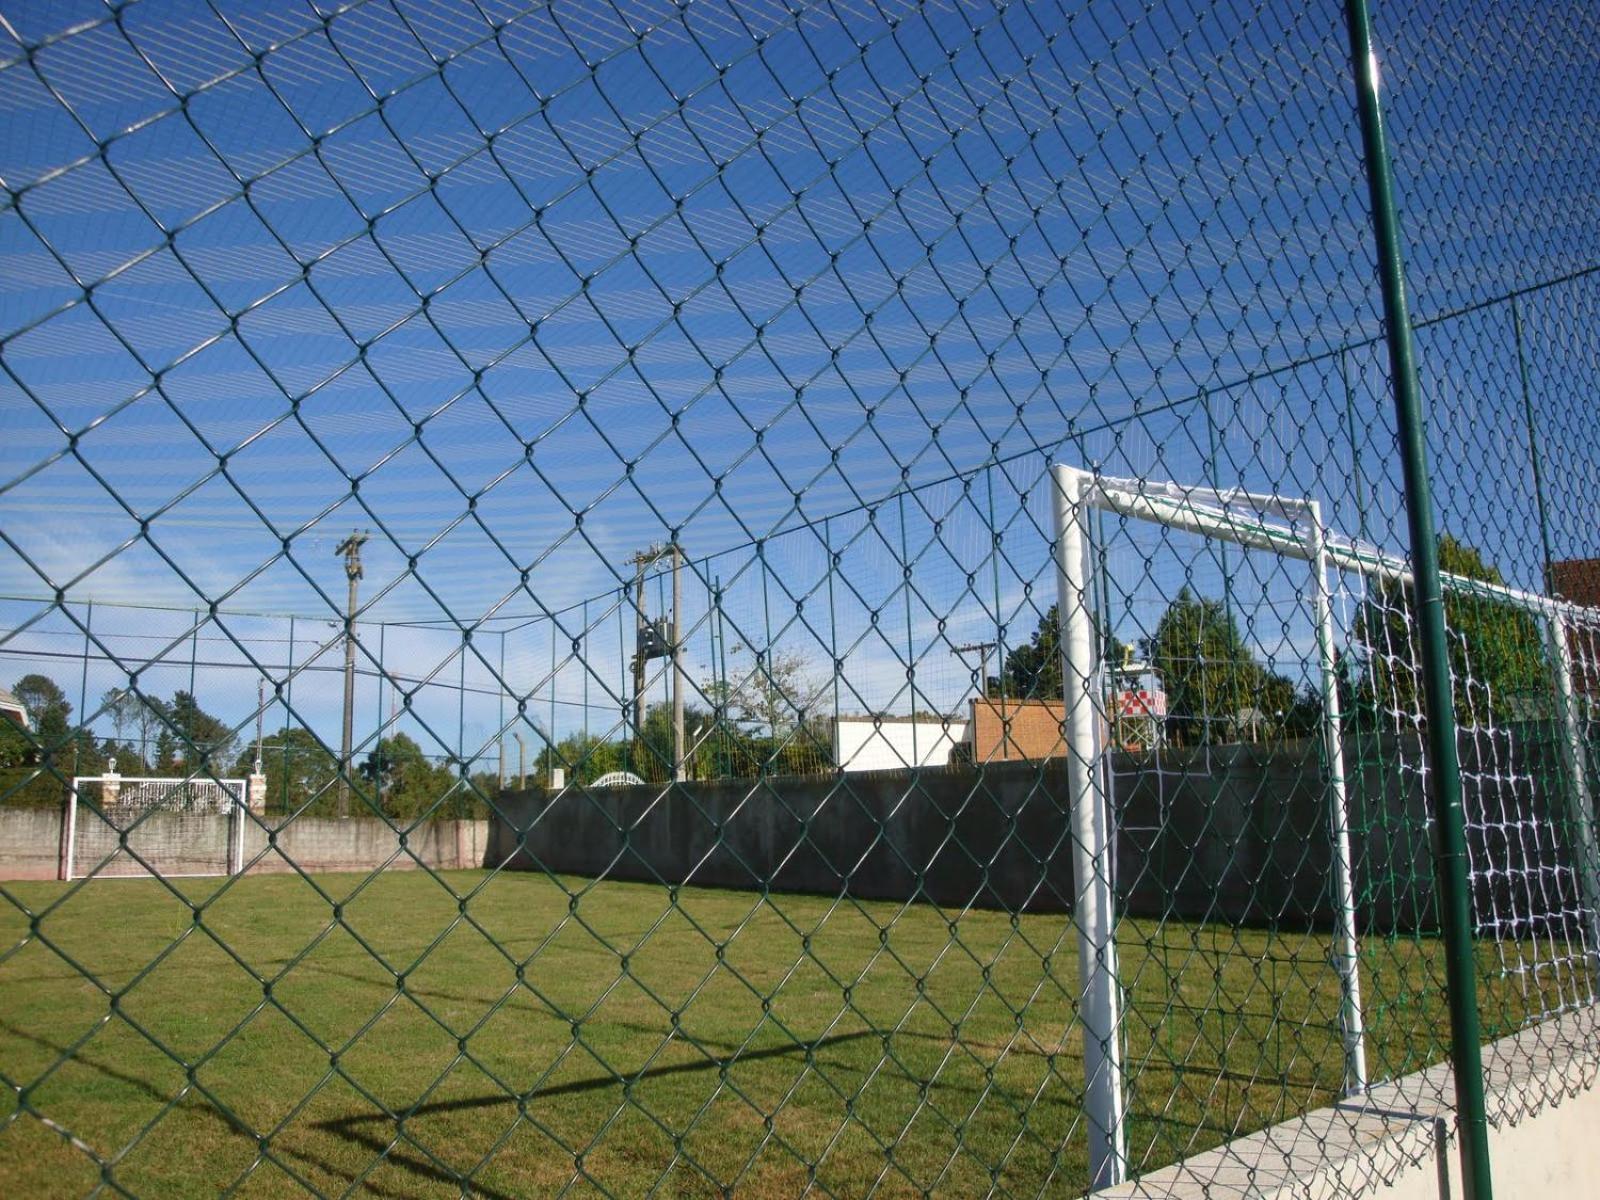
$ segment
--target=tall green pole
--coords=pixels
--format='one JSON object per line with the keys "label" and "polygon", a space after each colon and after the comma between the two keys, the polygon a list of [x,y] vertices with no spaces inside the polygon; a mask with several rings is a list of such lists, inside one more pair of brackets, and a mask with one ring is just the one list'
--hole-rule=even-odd
{"label": "tall green pole", "polygon": [[[1000,560],[1003,534],[996,522],[994,492],[994,472],[998,468],[991,449],[991,459],[985,470],[987,493],[987,514],[991,545],[990,553],[994,599],[995,633],[998,688],[1001,698],[1004,697],[1004,667],[1006,651],[1005,638],[1006,622],[1002,613]],[[980,680],[978,694],[981,698],[988,698],[988,681],[985,668],[980,660]]]}
{"label": "tall green pole", "polygon": [[1384,128],[1368,0],[1347,0],[1346,11],[1383,301],[1385,332],[1393,386],[1408,518],[1424,688],[1428,758],[1434,785],[1430,798],[1437,829],[1435,864],[1439,913],[1444,935],[1454,1077],[1464,1200],[1491,1200],[1492,1194],[1474,965],[1464,816],[1438,554],[1426,460],[1424,429],[1397,213]]}
{"label": "tall green pole", "polygon": [[1510,305],[1521,393],[1529,442],[1532,475],[1538,516],[1543,557],[1543,582],[1546,592],[1554,593],[1553,560],[1543,478],[1543,472],[1529,379],[1520,309],[1514,294],[1509,301]]}
{"label": "tall green pole", "polygon": [[1350,378],[1346,351],[1340,350],[1338,357],[1340,375],[1344,396],[1347,433],[1351,456],[1351,467],[1358,521],[1358,536],[1364,541],[1369,539],[1368,508],[1364,475],[1360,460],[1360,452],[1355,415],[1355,394]]}

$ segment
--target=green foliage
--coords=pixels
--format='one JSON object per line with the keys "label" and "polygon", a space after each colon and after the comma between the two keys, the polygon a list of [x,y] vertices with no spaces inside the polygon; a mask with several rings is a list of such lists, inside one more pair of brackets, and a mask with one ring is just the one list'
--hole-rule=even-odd
{"label": "green foliage", "polygon": [[[1445,584],[1444,608],[1456,719],[1461,726],[1495,723],[1522,717],[1547,715],[1553,683],[1537,618],[1524,608],[1487,596],[1474,595]],[[1357,712],[1422,714],[1420,663],[1412,588],[1386,579],[1373,587],[1358,616],[1354,636],[1365,656],[1367,669],[1355,696]],[[1438,547],[1441,571],[1465,579],[1500,585],[1503,575],[1474,548],[1447,534],[1440,537]]]}
{"label": "green foliage", "polygon": [[26,710],[34,730],[44,742],[65,737],[73,707],[58,684],[47,676],[35,672],[19,678],[10,690]]}
{"label": "green foliage", "polygon": [[361,799],[355,807],[355,815],[369,815],[375,810],[394,820],[475,818],[484,816],[486,811],[481,799],[452,763],[432,761],[409,735],[399,733],[381,740],[356,769],[362,783]]}
{"label": "green foliage", "polygon": [[1053,603],[1041,618],[1031,638],[1007,651],[998,676],[987,679],[987,690],[990,696],[1003,696],[1014,699],[1056,700],[1063,696],[1058,607]]}
{"label": "green foliage", "polygon": [[27,730],[8,720],[0,720],[0,804],[15,806],[54,806],[62,803],[72,775],[100,773],[105,759],[90,732],[73,728],[71,718],[73,707],[60,686],[46,675],[31,673],[18,679],[10,690],[28,713],[32,728]]}
{"label": "green foliage", "polygon": [[1190,745],[1233,740],[1240,734],[1241,717],[1247,709],[1258,708],[1258,692],[1266,674],[1254,660],[1230,612],[1220,600],[1201,598],[1184,586],[1159,620],[1152,641],[1153,663],[1167,697],[1169,737],[1177,744]]}
{"label": "green foliage", "polygon": [[1194,745],[1306,735],[1315,730],[1322,707],[1316,690],[1298,688],[1292,680],[1258,663],[1227,606],[1220,600],[1200,597],[1184,586],[1159,620],[1151,644],[1152,661],[1167,697],[1167,735],[1175,745]]}
{"label": "green foliage", "polygon": [[628,769],[628,746],[624,743],[605,740],[593,735],[575,733],[560,740],[554,747],[544,746],[535,758],[532,777],[527,781],[535,786],[542,786],[549,780],[552,767],[562,770],[568,783],[585,785],[610,772]]}
{"label": "green foliage", "polygon": [[237,737],[225,721],[205,711],[190,692],[176,691],[171,702],[163,706],[160,701],[152,700],[162,718],[162,728],[156,739],[156,767],[165,774],[181,766],[184,772],[223,774],[237,744]]}
{"label": "green foliage", "polygon": [[[282,814],[304,812],[308,815],[333,816],[336,808],[338,758],[313,733],[301,727],[285,727],[262,739],[262,765],[266,780],[266,806],[268,812]],[[254,746],[249,746],[239,754],[234,767],[235,775],[247,776],[254,767]]]}
{"label": "green foliage", "polygon": [[[730,719],[720,720],[697,705],[685,705],[684,735],[689,747],[686,772],[690,780],[747,779],[775,775],[814,775],[832,770],[831,730],[826,720],[815,716],[792,723],[777,737],[745,728]],[[637,743],[573,734],[538,752],[528,780],[529,786],[545,786],[552,765],[563,770],[567,785],[586,785],[613,771],[631,771],[649,784],[663,784],[671,780],[673,757],[671,705],[660,701],[647,707],[642,737]]]}

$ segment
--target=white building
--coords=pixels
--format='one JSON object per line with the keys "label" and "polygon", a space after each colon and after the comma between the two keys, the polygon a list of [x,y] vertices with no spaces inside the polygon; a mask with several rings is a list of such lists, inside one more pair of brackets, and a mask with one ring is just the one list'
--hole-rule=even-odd
{"label": "white building", "polygon": [[956,745],[966,740],[968,723],[965,717],[944,718],[929,716],[912,717],[849,715],[832,719],[832,747],[834,762],[845,772],[907,769],[913,767],[940,767],[948,765]]}
{"label": "white building", "polygon": [[11,693],[4,689],[0,689],[0,718],[10,719],[24,729],[31,729],[31,720],[24,705]]}

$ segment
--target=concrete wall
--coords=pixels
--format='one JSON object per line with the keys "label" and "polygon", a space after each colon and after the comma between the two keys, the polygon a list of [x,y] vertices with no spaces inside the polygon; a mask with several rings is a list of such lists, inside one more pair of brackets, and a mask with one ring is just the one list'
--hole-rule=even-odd
{"label": "concrete wall", "polygon": [[[1376,1087],[1368,1094],[1261,1131],[1097,1194],[1097,1200],[1213,1200],[1217,1197],[1249,1197],[1261,1200],[1380,1197],[1384,1200],[1459,1200],[1464,1195],[1453,1109],[1454,1083],[1447,1064]],[[1568,1013],[1486,1046],[1484,1053],[1492,1185],[1497,1200],[1588,1200],[1600,1192],[1600,1075],[1600,1034],[1595,1007]]]}
{"label": "concrete wall", "polygon": [[[1073,896],[1065,763],[1058,759],[1041,763],[998,763],[977,771],[873,772],[834,777],[692,783],[664,790],[653,785],[551,794],[536,790],[503,797],[491,834],[490,861],[514,867],[632,880],[851,895],[866,899],[922,899],[945,905],[1066,912]],[[1327,836],[1314,756],[1253,762],[1240,757],[1209,775],[1205,799],[1198,798],[1197,777],[1176,770],[1130,775],[1118,781],[1119,839],[1116,870],[1122,910],[1136,916],[1175,912],[1253,923],[1330,921]]]}
{"label": "concrete wall", "polygon": [[[1065,762],[1057,759],[1036,763],[993,763],[983,768],[863,773],[823,777],[507,794],[491,832],[490,861],[512,867],[629,880],[792,891],[1011,909],[1066,911],[1075,892],[1070,867]],[[1333,918],[1328,796],[1317,747],[1310,741],[1269,749],[1245,745],[1112,756],[1112,780],[1118,838],[1114,870],[1122,912],[1300,928],[1329,925]],[[1420,774],[1395,762],[1420,763],[1419,744],[1352,742],[1346,753],[1360,927],[1367,932],[1425,929],[1433,923],[1432,868]],[[1552,838],[1505,837],[1501,825],[1473,834],[1476,860],[1502,869],[1478,876],[1480,913],[1527,913],[1528,871],[1548,890],[1571,885],[1571,853]],[[1521,780],[1501,787],[1482,746],[1463,746],[1470,810],[1555,827],[1542,786],[1526,779],[1549,773],[1537,740],[1498,750]]]}
{"label": "concrete wall", "polygon": [[[407,869],[423,864],[440,869],[475,868],[483,866],[490,828],[487,821],[442,821],[426,823],[405,835],[407,853],[401,853],[399,833],[377,818],[327,819],[301,817],[277,829],[276,849],[268,848],[268,831],[253,818],[245,818],[242,833],[243,862],[248,871],[266,873],[292,871],[368,871],[376,868]],[[164,874],[226,874],[232,816],[157,812],[138,824],[129,835],[129,848]],[[55,809],[0,809],[0,879],[55,879],[60,868],[62,813]],[[76,873],[80,874],[100,863],[98,875],[144,875],[146,867],[120,847],[120,832],[82,806],[77,833]]]}
{"label": "concrete wall", "polygon": [[943,767],[949,764],[957,743],[965,741],[968,723],[960,720],[862,717],[835,717],[832,722],[833,762],[846,772],[897,770],[915,766]]}
{"label": "concrete wall", "polygon": [[56,879],[59,873],[61,848],[61,809],[31,808],[0,808],[0,879]]}

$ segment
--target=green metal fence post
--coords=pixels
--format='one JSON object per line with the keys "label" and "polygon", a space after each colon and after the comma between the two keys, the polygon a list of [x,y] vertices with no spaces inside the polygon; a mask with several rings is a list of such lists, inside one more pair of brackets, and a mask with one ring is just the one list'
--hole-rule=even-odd
{"label": "green metal fence post", "polygon": [[1491,1200],[1492,1192],[1475,977],[1464,812],[1440,574],[1418,381],[1398,220],[1379,92],[1379,77],[1368,0],[1347,0],[1346,12],[1376,247],[1407,509],[1427,727],[1427,753],[1433,779],[1431,804],[1437,828],[1435,855],[1439,913],[1444,936],[1451,1025],[1451,1045],[1465,1200]]}
{"label": "green metal fence post", "polygon": [[1530,462],[1541,538],[1543,587],[1548,592],[1554,592],[1553,560],[1541,457],[1525,351],[1525,343],[1520,308],[1515,294],[1509,300],[1518,369],[1521,395],[1529,442]]}

